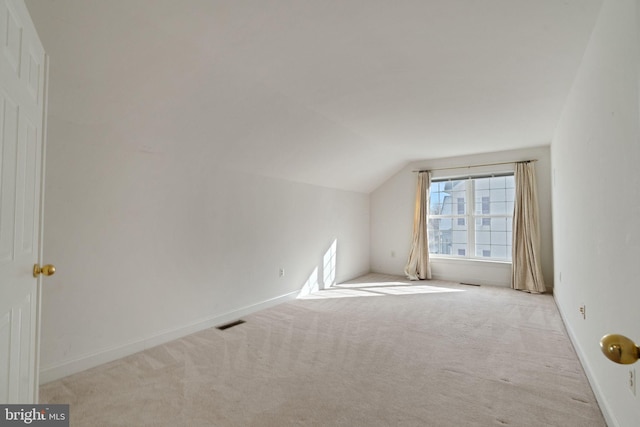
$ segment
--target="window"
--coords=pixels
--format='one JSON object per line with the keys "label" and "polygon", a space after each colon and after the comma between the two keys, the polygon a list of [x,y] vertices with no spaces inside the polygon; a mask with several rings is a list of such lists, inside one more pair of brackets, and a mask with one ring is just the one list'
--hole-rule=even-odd
{"label": "window", "polygon": [[466,258],[473,258],[511,261],[512,223],[515,189],[515,182],[512,174],[451,180],[433,180],[430,189],[428,232],[430,254]]}

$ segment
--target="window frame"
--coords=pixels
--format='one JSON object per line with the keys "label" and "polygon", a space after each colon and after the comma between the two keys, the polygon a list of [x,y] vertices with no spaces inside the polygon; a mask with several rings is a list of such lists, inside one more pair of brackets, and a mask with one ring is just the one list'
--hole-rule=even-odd
{"label": "window frame", "polygon": [[[479,213],[475,213],[476,199],[476,193],[474,185],[474,180],[485,178],[508,177],[512,177],[515,175],[513,171],[504,172],[488,173],[482,173],[475,175],[471,175],[435,178],[431,180],[429,191],[429,198],[431,198],[431,186],[435,183],[450,181],[465,181],[465,191],[466,201],[464,214],[460,214],[458,209],[450,214],[446,215],[432,215],[428,213],[428,219],[451,219],[452,225],[455,220],[459,225],[462,218],[466,223],[466,229],[467,239],[465,251],[465,255],[460,255],[456,253],[446,254],[441,254],[429,252],[429,256],[436,259],[446,259],[480,261],[512,264],[512,260],[510,254],[508,259],[497,257],[485,257],[476,254],[476,221],[479,220],[483,222],[487,219],[500,218],[513,219],[514,210],[509,214],[501,214]],[[428,202],[428,211],[431,209],[431,199]],[[515,198],[515,187],[514,189],[514,200]]]}

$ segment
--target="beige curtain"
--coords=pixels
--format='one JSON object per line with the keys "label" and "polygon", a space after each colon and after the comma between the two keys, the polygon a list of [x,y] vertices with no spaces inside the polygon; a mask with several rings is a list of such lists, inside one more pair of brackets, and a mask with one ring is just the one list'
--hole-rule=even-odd
{"label": "beige curtain", "polygon": [[512,266],[512,288],[533,293],[542,293],[546,291],[540,263],[540,238],[537,195],[534,162],[517,162],[515,172],[515,201],[513,221]]}
{"label": "beige curtain", "polygon": [[416,192],[416,199],[414,215],[413,238],[408,261],[405,269],[405,273],[410,280],[414,280],[431,279],[431,269],[429,261],[428,235],[427,232],[427,213],[431,173],[428,171],[418,173],[418,180]]}

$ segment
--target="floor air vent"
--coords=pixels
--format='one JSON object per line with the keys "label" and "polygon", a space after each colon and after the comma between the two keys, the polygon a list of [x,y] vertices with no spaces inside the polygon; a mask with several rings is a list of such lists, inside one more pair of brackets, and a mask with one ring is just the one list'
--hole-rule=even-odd
{"label": "floor air vent", "polygon": [[469,283],[460,282],[461,285],[465,285],[472,286],[480,287],[482,285],[477,284]]}
{"label": "floor air vent", "polygon": [[218,326],[217,329],[221,330],[225,330],[241,324],[246,323],[244,320],[237,320],[232,322]]}

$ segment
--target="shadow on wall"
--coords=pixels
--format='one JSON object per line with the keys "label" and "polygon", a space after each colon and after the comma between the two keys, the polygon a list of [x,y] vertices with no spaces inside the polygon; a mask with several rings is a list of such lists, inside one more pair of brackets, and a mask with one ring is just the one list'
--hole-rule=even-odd
{"label": "shadow on wall", "polygon": [[[307,296],[322,289],[326,289],[336,285],[336,266],[337,244],[337,239],[334,239],[323,257],[322,264],[315,267],[307,280],[301,289],[297,297],[299,298]],[[319,269],[322,268],[322,282],[319,281]]]}

